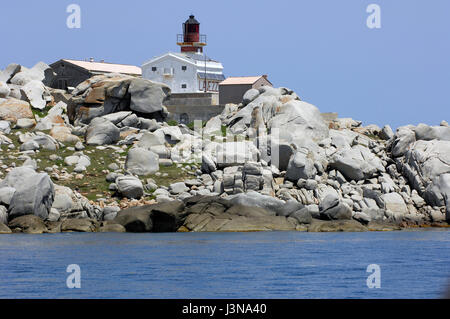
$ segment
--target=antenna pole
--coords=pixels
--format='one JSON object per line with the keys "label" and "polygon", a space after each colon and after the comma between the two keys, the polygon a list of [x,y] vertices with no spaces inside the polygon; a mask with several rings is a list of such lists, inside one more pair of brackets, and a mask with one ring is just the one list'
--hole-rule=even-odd
{"label": "antenna pole", "polygon": [[205,93],[207,93],[207,76],[206,78],[207,72],[207,65],[206,58],[206,54],[203,52],[205,59],[205,74],[204,72],[205,78]]}

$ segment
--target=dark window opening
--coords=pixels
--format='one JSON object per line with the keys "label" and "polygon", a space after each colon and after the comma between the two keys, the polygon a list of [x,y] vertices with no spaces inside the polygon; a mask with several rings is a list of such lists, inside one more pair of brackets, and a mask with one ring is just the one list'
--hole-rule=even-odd
{"label": "dark window opening", "polygon": [[185,71],[187,70],[187,66],[182,66],[182,70]]}
{"label": "dark window opening", "polygon": [[181,86],[184,90],[185,88],[186,90],[187,86],[186,84],[182,84]]}
{"label": "dark window opening", "polygon": [[152,71],[154,72],[158,69],[156,67],[152,67]]}

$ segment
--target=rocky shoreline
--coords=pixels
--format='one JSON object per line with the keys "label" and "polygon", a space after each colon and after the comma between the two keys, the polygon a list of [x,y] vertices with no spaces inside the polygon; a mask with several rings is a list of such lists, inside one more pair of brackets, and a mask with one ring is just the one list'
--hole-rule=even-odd
{"label": "rocky shoreline", "polygon": [[50,67],[41,62],[30,69],[13,63],[0,73],[0,233],[118,232],[210,232],[283,230],[288,231],[363,231],[396,230],[412,227],[447,227],[450,220],[450,128],[444,120],[439,126],[411,125],[400,127],[395,132],[387,125],[382,128],[375,125],[362,126],[361,122],[349,119],[326,120],[315,106],[305,102],[294,92],[286,88],[264,87],[247,91],[240,105],[228,104],[222,114],[205,123],[189,126],[165,121],[168,114],[163,102],[170,96],[170,89],[162,84],[118,74],[98,75],[82,83],[71,93],[47,87],[54,75]]}

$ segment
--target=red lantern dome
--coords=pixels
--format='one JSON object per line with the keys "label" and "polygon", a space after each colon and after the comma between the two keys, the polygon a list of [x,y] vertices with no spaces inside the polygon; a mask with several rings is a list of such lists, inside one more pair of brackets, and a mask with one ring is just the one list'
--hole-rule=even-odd
{"label": "red lantern dome", "polygon": [[200,35],[200,23],[195,19],[194,15],[190,15],[189,19],[183,24],[183,34],[177,34],[177,43],[181,48],[181,52],[203,52],[203,47],[206,46],[206,35]]}

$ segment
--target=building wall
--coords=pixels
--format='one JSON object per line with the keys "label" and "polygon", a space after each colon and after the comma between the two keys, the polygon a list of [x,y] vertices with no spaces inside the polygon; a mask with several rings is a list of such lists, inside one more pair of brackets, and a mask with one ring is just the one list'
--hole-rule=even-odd
{"label": "building wall", "polygon": [[211,93],[172,93],[169,98],[169,99],[164,102],[166,106],[170,105],[177,106],[200,106],[219,105],[219,94],[210,92]]}
{"label": "building wall", "polygon": [[258,89],[263,86],[271,86],[272,88],[272,84],[263,76],[255,82],[252,86],[252,88]]}
{"label": "building wall", "polygon": [[[189,93],[204,92],[204,80],[199,80],[198,73],[205,73],[205,64],[203,61],[189,60],[188,58],[184,59],[168,54],[152,62],[145,63],[142,67],[142,72],[143,78],[167,84],[171,89],[173,93]],[[206,72],[211,73],[222,74],[223,68],[220,63],[207,61],[206,66]],[[182,66],[186,67],[186,70],[183,70]],[[164,73],[170,73],[170,75],[164,75]],[[212,89],[213,85],[208,87]],[[155,72],[152,68],[156,68]]]}
{"label": "building wall", "polygon": [[219,88],[219,102],[222,106],[223,105],[230,103],[238,104],[242,102],[243,95],[244,95],[246,91],[252,88],[252,84],[240,84],[238,85],[220,85]]}
{"label": "building wall", "polygon": [[73,65],[69,63],[66,63],[62,61],[59,61],[51,65],[52,68],[57,75],[54,79],[51,85],[52,88],[61,89],[67,89],[67,87],[75,87],[82,82],[90,78],[92,74],[86,70]]}
{"label": "building wall", "polygon": [[[196,78],[196,67],[193,65],[171,57],[167,56],[162,59],[154,63],[150,63],[142,66],[143,78],[166,84],[170,87],[173,93],[186,93],[199,90],[197,89],[198,84]],[[171,72],[172,76],[164,76],[164,70]],[[182,66],[186,66],[186,70],[182,70]],[[156,66],[156,71],[151,70]],[[186,88],[181,87],[185,83]]]}
{"label": "building wall", "polygon": [[238,104],[242,102],[243,97],[247,90],[253,88],[258,89],[263,86],[273,86],[264,76],[260,77],[255,83],[251,84],[237,84],[219,85],[219,98],[220,104],[224,105],[228,103]]}
{"label": "building wall", "polygon": [[222,113],[224,106],[222,105],[191,105],[187,106],[177,105],[168,105],[166,107],[169,112],[168,120],[175,120],[180,123],[187,124],[191,123],[195,120],[208,121],[213,117],[218,115]]}

